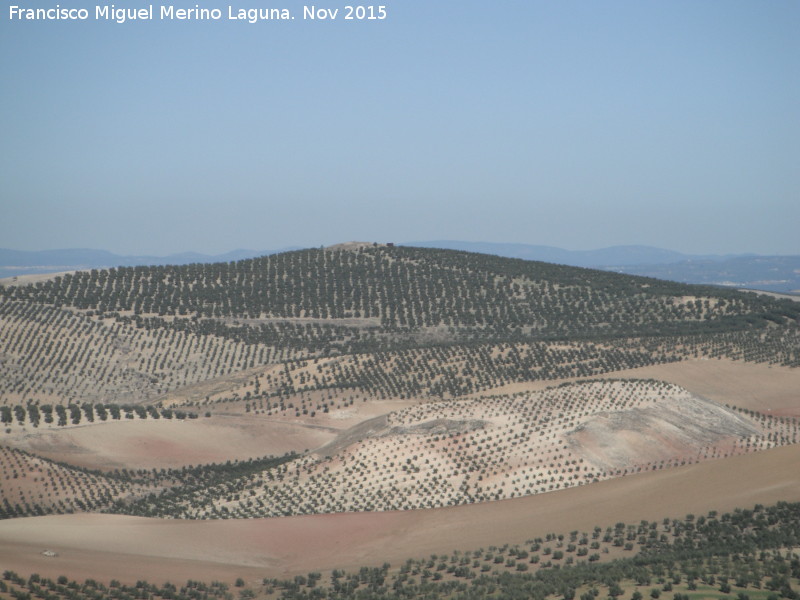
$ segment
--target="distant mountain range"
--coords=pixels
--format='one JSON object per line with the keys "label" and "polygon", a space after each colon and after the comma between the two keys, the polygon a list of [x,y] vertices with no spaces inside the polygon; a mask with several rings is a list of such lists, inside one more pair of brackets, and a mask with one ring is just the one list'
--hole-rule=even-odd
{"label": "distant mountain range", "polygon": [[616,246],[595,250],[575,251],[550,246],[513,243],[470,242],[459,241],[426,241],[401,244],[406,246],[441,248],[483,253],[507,257],[541,261],[572,266],[595,268],[608,265],[624,266],[637,265],[653,265],[670,264],[688,260],[722,261],[737,256],[754,256],[752,255],[693,255],[647,246],[634,245]]}
{"label": "distant mountain range", "polygon": [[[687,283],[699,283],[783,293],[800,293],[800,256],[760,256],[751,254],[733,255],[693,255],[647,246],[615,246],[596,250],[576,251],[549,246],[506,243],[447,241],[408,242],[401,244],[407,246],[451,249],[574,266],[599,269]],[[257,250],[241,249],[218,255],[210,255],[190,252],[163,256],[124,256],[101,250],[85,249],[72,249],[37,251],[24,251],[0,249],[0,278],[65,271],[107,268],[119,266],[182,264],[213,262],[227,262],[299,249],[299,247],[287,247],[274,250]]]}
{"label": "distant mountain range", "polygon": [[609,267],[602,268],[628,274],[641,275],[680,282],[709,284],[782,293],[800,294],[800,256],[750,256],[748,257],[736,257],[717,262],[705,260],[687,260],[676,263],[659,265],[655,264]]}
{"label": "distant mountain range", "polygon": [[4,278],[22,275],[41,274],[64,271],[108,268],[122,266],[165,265],[169,264],[178,265],[197,263],[228,262],[299,249],[301,247],[288,247],[274,250],[258,250],[240,249],[217,255],[211,255],[189,252],[160,256],[138,256],[118,255],[104,250],[86,249],[64,249],[37,251],[23,251],[0,248],[0,278]]}
{"label": "distant mountain range", "polygon": [[651,277],[685,283],[709,284],[736,288],[800,294],[800,255],[784,256],[761,256],[752,254],[732,255],[693,255],[647,246],[615,246],[596,250],[574,251],[548,246],[519,244],[453,241],[426,241],[403,244],[411,246],[452,249],[590,268]]}

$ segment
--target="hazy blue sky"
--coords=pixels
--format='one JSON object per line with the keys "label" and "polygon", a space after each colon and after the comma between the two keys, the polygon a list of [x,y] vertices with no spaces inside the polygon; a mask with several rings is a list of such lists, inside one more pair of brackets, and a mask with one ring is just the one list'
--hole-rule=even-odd
{"label": "hazy blue sky", "polygon": [[[213,253],[235,249],[325,245],[348,240],[408,241],[434,239],[516,242],[588,249],[620,244],[646,244],[689,252],[800,253],[800,1],[678,1],[384,0],[389,18],[380,22],[303,21],[301,1],[243,0],[233,8],[288,7],[298,17],[289,23],[227,21],[227,4],[197,0],[201,7],[221,7],[224,20],[208,22],[9,21],[8,6],[53,7],[56,1],[7,0],[0,18],[0,247],[23,249],[94,247],[121,253],[160,254],[190,250]],[[60,0],[61,7],[94,6],[85,0]],[[144,7],[147,0],[120,0],[117,7]],[[347,1],[308,3],[342,10]]]}

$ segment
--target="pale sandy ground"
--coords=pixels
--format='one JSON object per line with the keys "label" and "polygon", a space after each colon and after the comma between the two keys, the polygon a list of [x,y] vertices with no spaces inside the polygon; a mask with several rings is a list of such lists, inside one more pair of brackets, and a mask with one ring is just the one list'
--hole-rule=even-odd
{"label": "pale sandy ground", "polygon": [[[111,515],[64,515],[0,521],[0,568],[54,577],[63,574],[76,578],[118,579],[131,584],[138,579],[179,582],[190,579],[231,581],[240,575],[253,585],[263,577],[284,576],[316,570],[349,569],[363,565],[400,564],[404,559],[507,543],[517,543],[552,532],[588,531],[596,525],[607,526],[622,520],[627,523],[704,513],[712,509],[722,511],[779,501],[800,501],[800,446],[789,446],[752,454],[611,480],[563,491],[491,503],[421,511],[325,515],[253,520],[192,521],[160,520]],[[41,555],[46,548],[60,553],[52,558]]]}
{"label": "pale sandy ground", "polygon": [[800,416],[800,369],[770,365],[749,363],[724,359],[718,360],[696,360],[636,369],[625,373],[640,372],[641,376],[670,381],[679,385],[700,396],[722,403],[772,414]]}
{"label": "pale sandy ground", "polygon": [[[40,273],[21,275],[3,278],[0,278],[0,286],[12,286],[33,284],[51,280],[59,276],[63,276],[67,274],[72,274],[78,272],[75,270],[67,270],[64,271]],[[62,267],[55,266],[53,268],[57,269]]]}
{"label": "pale sandy ground", "polygon": [[[724,359],[698,359],[626,370],[596,376],[592,378],[632,378],[643,379],[652,378],[676,384],[699,396],[721,403],[777,415],[800,416],[800,369]],[[509,384],[480,394],[486,395],[543,389],[563,382],[577,380],[573,378],[560,380]]]}
{"label": "pale sandy ground", "polygon": [[365,420],[413,405],[415,401],[374,401],[361,403],[314,418],[277,418],[240,413],[183,420],[172,419],[146,420],[135,419],[62,427],[42,425],[38,428],[13,426],[11,434],[0,434],[0,441],[12,447],[21,449],[43,457],[77,466],[107,471],[119,468],[137,469],[168,468],[261,457],[316,449],[332,441],[339,433]]}
{"label": "pale sandy ground", "polygon": [[288,451],[302,452],[326,443],[336,435],[335,430],[304,426],[300,424],[271,422],[264,419],[245,417],[215,417],[211,419],[200,418],[182,421],[176,419],[113,421],[94,425],[36,430],[31,428],[26,432],[3,438],[8,445],[31,452],[43,457],[82,467],[105,470],[120,468],[138,469],[169,468],[272,455],[282,455]]}
{"label": "pale sandy ground", "polygon": [[794,290],[790,293],[781,293],[750,289],[739,289],[739,291],[746,292],[753,292],[757,294],[764,295],[776,298],[783,299],[787,299],[800,302],[800,290]]}

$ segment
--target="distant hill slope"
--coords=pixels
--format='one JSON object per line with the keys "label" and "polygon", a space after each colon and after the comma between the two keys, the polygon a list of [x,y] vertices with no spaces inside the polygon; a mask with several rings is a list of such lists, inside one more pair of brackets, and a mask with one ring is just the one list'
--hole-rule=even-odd
{"label": "distant hill slope", "polygon": [[592,268],[651,277],[685,283],[713,285],[785,293],[800,293],[800,256],[710,255],[692,255],[646,246],[616,246],[597,250],[573,251],[549,246],[501,243],[453,241],[410,242],[408,246],[451,249],[492,254],[505,257],[544,261],[560,264]]}
{"label": "distant hill slope", "polygon": [[349,337],[349,343],[364,342],[370,335],[391,336],[389,346],[461,340],[571,338],[689,333],[703,331],[725,331],[796,321],[800,318],[800,307],[790,302],[715,288],[691,286],[600,271],[458,251],[407,247],[359,246],[352,249],[310,249],[233,262],[202,264],[121,268],[69,274],[40,284],[2,288],[6,299],[88,310],[94,313],[130,319],[150,318],[150,326],[181,328],[268,343],[274,342],[276,324],[302,326],[308,335],[320,337],[320,327],[332,338]]}
{"label": "distant hill slope", "polygon": [[186,331],[143,328],[109,319],[95,319],[76,312],[4,300],[0,302],[0,400],[20,403],[33,400],[45,403],[68,399],[72,401],[141,402],[178,388],[221,377],[245,368],[295,357],[297,353],[283,347],[279,350],[260,344],[247,344],[215,335],[198,335]]}

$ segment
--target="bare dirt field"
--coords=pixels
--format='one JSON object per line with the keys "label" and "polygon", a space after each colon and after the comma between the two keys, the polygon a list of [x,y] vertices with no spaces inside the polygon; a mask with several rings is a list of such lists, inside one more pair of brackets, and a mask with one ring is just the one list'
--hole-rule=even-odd
{"label": "bare dirt field", "polygon": [[243,460],[316,449],[334,440],[339,433],[365,420],[415,404],[411,401],[373,401],[359,404],[315,418],[295,418],[279,419],[242,413],[183,420],[174,419],[110,421],[86,425],[59,427],[42,425],[38,428],[13,426],[11,434],[5,434],[1,440],[9,446],[30,452],[42,457],[77,466],[105,471],[124,468],[133,469],[171,468],[231,460]]}
{"label": "bare dirt field", "polygon": [[[57,277],[75,273],[75,270],[58,270],[63,269],[63,266],[55,266],[51,267],[40,267],[47,272],[39,273],[29,274],[0,278],[0,286],[19,286],[33,284],[51,280]],[[53,268],[58,271],[52,272]]]}
{"label": "bare dirt field", "polygon": [[[676,384],[699,396],[722,403],[776,415],[800,416],[800,369],[725,359],[697,359],[618,371],[593,377],[598,378],[652,378]],[[510,393],[542,389],[567,381],[574,381],[574,379],[517,383],[483,392],[479,395]]]}
{"label": "bare dirt field", "polygon": [[334,431],[291,423],[278,423],[260,419],[240,417],[214,417],[209,419],[179,420],[116,421],[92,425],[21,432],[6,438],[8,444],[44,457],[78,466],[106,471],[118,468],[138,469],[169,468],[283,454],[289,451],[301,452],[324,444],[335,436]]}
{"label": "bare dirt field", "polygon": [[728,404],[776,415],[800,416],[800,369],[796,369],[774,365],[750,363],[725,359],[709,359],[688,361],[640,368],[626,372],[625,377],[630,376],[626,373],[638,373],[642,377],[651,377],[675,383],[702,397],[724,404]]}
{"label": "bare dirt field", "polygon": [[[106,580],[113,578],[132,584],[138,579],[181,581],[191,579],[231,581],[240,575],[253,584],[263,577],[284,576],[311,571],[382,564],[385,560],[395,565],[407,558],[507,543],[517,543],[552,532],[587,531],[595,526],[683,516],[688,513],[701,514],[712,509],[722,511],[779,501],[800,501],[799,446],[795,445],[672,469],[646,473],[530,497],[451,508],[397,512],[324,515],[268,519],[201,521],[157,520],[123,516],[87,514],[14,519],[0,522],[0,565],[24,574],[35,572],[52,577],[62,574],[78,579],[90,577]],[[48,558],[41,553],[48,548],[59,554]]]}

